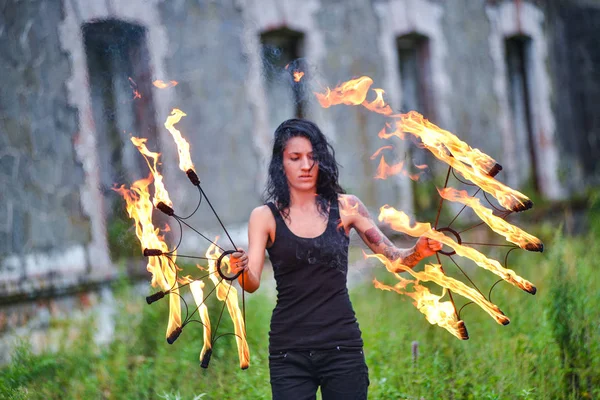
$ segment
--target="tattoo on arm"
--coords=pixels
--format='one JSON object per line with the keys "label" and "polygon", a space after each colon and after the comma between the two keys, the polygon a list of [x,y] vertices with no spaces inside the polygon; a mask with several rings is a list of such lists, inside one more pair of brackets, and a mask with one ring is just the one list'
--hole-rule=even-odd
{"label": "tattoo on arm", "polygon": [[419,261],[423,258],[421,254],[417,251],[419,250],[414,249],[415,250],[403,258],[403,264],[410,267],[413,267],[418,264]]}
{"label": "tattoo on arm", "polygon": [[368,241],[374,245],[378,245],[384,242],[384,238],[377,228],[376,226],[365,231],[365,236]]}
{"label": "tattoo on arm", "polygon": [[358,207],[358,211],[359,215],[363,216],[363,217],[371,219],[368,211],[364,205],[365,204],[363,204],[359,202]]}
{"label": "tattoo on arm", "polygon": [[417,250],[413,248],[407,249],[400,249],[390,243],[383,250],[383,255],[391,261],[395,261],[400,259],[402,264],[406,266],[411,268],[417,265],[423,257]]}
{"label": "tattoo on arm", "polygon": [[418,263],[422,257],[420,254],[412,249],[399,249],[384,235],[381,232],[377,227],[373,227],[365,231],[365,237],[372,245],[378,246],[382,244],[384,245],[380,252],[391,261],[402,259],[402,263],[407,266],[412,267]]}
{"label": "tattoo on arm", "polygon": [[402,257],[402,251],[399,249],[393,246],[387,246],[384,250],[383,255],[387,258],[392,261],[394,261]]}

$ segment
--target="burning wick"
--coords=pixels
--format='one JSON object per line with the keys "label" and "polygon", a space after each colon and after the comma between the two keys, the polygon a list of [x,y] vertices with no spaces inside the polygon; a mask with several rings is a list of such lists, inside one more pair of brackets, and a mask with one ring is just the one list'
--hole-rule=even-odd
{"label": "burning wick", "polygon": [[163,254],[162,250],[158,249],[150,249],[146,248],[145,250],[144,248],[143,255],[146,257],[155,256],[159,256],[163,255]]}
{"label": "burning wick", "polygon": [[199,178],[193,169],[188,169],[186,172],[186,174],[193,185],[198,186],[200,185],[200,181]]}
{"label": "burning wick", "polygon": [[174,210],[163,202],[159,202],[156,206],[156,208],[157,208],[164,213],[169,216],[173,216],[174,214]]}
{"label": "burning wick", "polygon": [[146,297],[146,300],[148,304],[152,304],[152,303],[157,301],[163,298],[169,292],[158,291],[160,292],[158,292]]}
{"label": "burning wick", "polygon": [[[529,198],[525,202],[517,204],[510,209],[514,212],[519,212],[527,210],[533,207],[533,203]],[[490,170],[487,174],[491,177],[495,177],[503,168],[500,164],[496,163]],[[536,245],[529,245],[525,250],[532,251],[536,251],[543,252],[543,244],[540,249],[540,247]]]}
{"label": "burning wick", "polygon": [[180,335],[182,331],[182,327],[177,327],[169,336],[167,339],[167,341],[169,344],[173,344],[177,339]]}
{"label": "burning wick", "polygon": [[544,248],[544,247],[543,243],[527,243],[525,246],[525,250],[531,251],[534,252],[543,252]]}
{"label": "burning wick", "polygon": [[496,163],[488,173],[489,176],[491,177],[495,177],[503,168],[500,164]]}
{"label": "burning wick", "polygon": [[[464,321],[460,320],[459,320],[457,324],[458,331],[461,337],[461,340],[467,340],[470,338],[469,337]],[[503,323],[503,325],[507,325],[509,323],[507,322],[508,323]]]}
{"label": "burning wick", "polygon": [[204,355],[201,362],[201,367],[206,369],[207,368],[208,368],[212,353],[212,349],[210,348],[209,348]]}

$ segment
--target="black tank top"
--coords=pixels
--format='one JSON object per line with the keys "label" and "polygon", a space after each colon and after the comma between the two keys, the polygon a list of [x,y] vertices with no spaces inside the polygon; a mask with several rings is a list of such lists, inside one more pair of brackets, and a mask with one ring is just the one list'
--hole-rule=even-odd
{"label": "black tank top", "polygon": [[277,303],[272,316],[270,330],[270,352],[297,350],[313,350],[334,348],[338,346],[362,347],[363,343],[360,330],[349,298],[347,286],[348,252],[349,239],[342,226],[337,202],[331,205],[326,230],[317,238],[305,238],[294,235],[288,227],[274,204],[268,203],[277,223],[274,243],[267,249],[273,266],[277,289]]}

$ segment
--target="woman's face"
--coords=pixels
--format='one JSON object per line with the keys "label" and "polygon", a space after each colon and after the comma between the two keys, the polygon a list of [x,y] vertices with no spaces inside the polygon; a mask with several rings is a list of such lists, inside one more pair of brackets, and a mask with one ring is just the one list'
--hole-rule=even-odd
{"label": "woman's face", "polygon": [[283,154],[283,165],[285,174],[287,178],[290,189],[294,189],[304,191],[310,190],[314,191],[316,188],[318,173],[318,166],[313,157],[313,150],[311,142],[305,137],[297,136],[289,139],[286,144]]}

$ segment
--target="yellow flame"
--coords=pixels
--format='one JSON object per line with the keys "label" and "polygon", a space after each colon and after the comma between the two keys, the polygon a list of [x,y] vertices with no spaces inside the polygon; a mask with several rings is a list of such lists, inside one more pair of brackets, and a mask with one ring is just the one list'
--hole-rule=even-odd
{"label": "yellow flame", "polygon": [[383,98],[384,90],[379,88],[372,89],[376,92],[376,99],[371,102],[363,102],[362,105],[369,110],[377,113],[385,115],[389,115],[393,112],[390,106],[386,104]]}
{"label": "yellow flame", "polygon": [[418,272],[402,264],[400,259],[395,261],[389,260],[384,256],[379,254],[368,255],[364,255],[368,258],[375,258],[382,262],[390,272],[396,274],[400,272],[407,272],[419,281],[427,282],[431,281],[444,288],[459,294],[469,299],[478,305],[500,324],[505,325],[509,323],[509,319],[504,314],[498,307],[489,301],[480,293],[474,289],[469,287],[462,282],[445,275],[442,270],[441,265],[437,264],[425,264],[424,271]]}
{"label": "yellow flame", "polygon": [[357,105],[362,104],[365,100],[369,89],[373,82],[373,80],[369,77],[364,76],[347,82],[333,89],[327,88],[325,94],[314,93],[322,107],[328,108],[334,105],[342,104],[351,105]]}
{"label": "yellow flame", "polygon": [[423,236],[440,242],[450,247],[460,256],[468,258],[475,262],[479,266],[493,273],[509,283],[530,293],[535,295],[536,289],[534,285],[530,282],[517,275],[513,270],[502,267],[500,263],[494,259],[490,259],[478,251],[470,247],[459,244],[441,232],[432,229],[430,223],[420,223],[416,222],[411,226],[410,219],[405,213],[396,210],[392,207],[386,205],[380,208],[379,221],[389,224],[392,229],[409,235],[413,237],[418,237]]}
{"label": "yellow flame", "polygon": [[388,135],[403,137],[399,132],[408,132],[421,139],[422,143],[435,157],[451,166],[465,178],[474,183],[482,189],[496,198],[503,207],[515,211],[519,211],[530,208],[532,204],[530,199],[523,194],[501,183],[489,175],[490,170],[496,165],[495,160],[478,150],[474,149],[451,133],[440,128],[430,122],[417,112],[412,111],[406,114],[397,115],[396,131]]}
{"label": "yellow flame", "polygon": [[[146,179],[138,180],[128,189],[123,186],[113,189],[125,199],[127,214],[134,220],[137,239],[138,237],[142,249],[158,249],[164,252],[169,252],[168,247],[163,238],[159,233],[159,229],[154,227],[152,220],[153,207],[148,189],[153,180],[152,175]],[[181,309],[178,285],[176,281],[175,252],[170,256],[172,263],[165,255],[148,257],[147,269],[152,275],[151,286],[159,287],[164,291],[170,291],[173,295],[169,296],[169,317],[166,338],[176,329],[181,326]]]}
{"label": "yellow flame", "polygon": [[542,251],[543,245],[539,239],[532,235],[511,224],[505,220],[499,217],[494,215],[492,210],[482,205],[479,199],[469,196],[467,192],[463,190],[458,190],[448,187],[443,189],[438,189],[440,196],[449,201],[458,202],[467,206],[474,210],[481,220],[485,222],[492,230],[506,238],[506,240],[524,249],[531,251]]}
{"label": "yellow flame", "polygon": [[[215,285],[216,289],[217,297],[220,301],[225,301],[229,313],[234,324],[234,329],[240,364],[240,368],[245,369],[249,367],[249,350],[246,337],[246,332],[242,314],[238,304],[238,298],[236,288],[232,286],[230,282],[226,280],[220,280],[217,270],[216,261],[222,253],[217,246],[211,244],[205,254],[208,259],[210,278]],[[230,268],[228,258],[224,257],[222,262],[226,264],[229,272]],[[213,242],[216,243],[219,237]]]}
{"label": "yellow flame", "polygon": [[[154,184],[155,192],[154,190],[153,204],[156,206],[160,201],[169,206],[173,206],[163,182],[163,177],[158,171],[158,160],[161,153],[152,152],[148,150],[145,144],[148,139],[142,138],[131,137],[132,142],[144,157],[154,179]],[[152,159],[152,162],[148,159]]]}
{"label": "yellow flame", "polygon": [[181,279],[182,284],[188,283],[198,310],[203,326],[203,345],[199,359],[202,360],[205,354],[211,347],[211,327],[208,309],[204,301],[204,297],[203,290],[205,285],[203,281],[199,280],[194,280],[190,277],[186,277]]}
{"label": "yellow flame", "polygon": [[160,80],[155,80],[154,82],[153,80],[153,85],[158,88],[161,89],[172,87],[176,86],[178,83],[177,81],[172,80],[169,82],[168,83],[164,81]]}
{"label": "yellow flame", "polygon": [[194,171],[194,166],[191,160],[189,143],[182,137],[181,132],[173,126],[180,121],[182,117],[187,115],[182,111],[175,108],[167,119],[164,125],[174,138],[178,149],[179,159],[179,168],[186,173],[189,169]]}
{"label": "yellow flame", "polygon": [[[435,295],[429,291],[430,290],[414,281],[404,280],[393,286],[386,285],[374,279],[373,281],[375,288],[390,291],[394,291],[399,294],[413,298],[413,304],[420,312],[424,314],[428,322],[433,325],[437,325],[445,329],[459,339],[465,339],[465,335],[463,334],[464,326],[460,320],[456,316],[453,304],[449,301],[439,301],[446,295],[446,289],[443,290],[443,294],[440,296]],[[415,292],[407,291],[405,288],[408,283],[412,283]]]}

